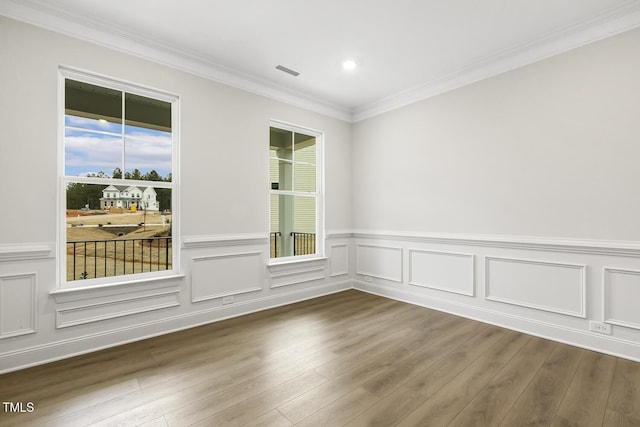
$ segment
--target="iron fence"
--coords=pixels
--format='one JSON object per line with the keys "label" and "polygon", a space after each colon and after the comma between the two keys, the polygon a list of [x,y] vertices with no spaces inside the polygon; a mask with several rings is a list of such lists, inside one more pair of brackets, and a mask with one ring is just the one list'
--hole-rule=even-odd
{"label": "iron fence", "polygon": [[74,280],[107,277],[146,272],[168,270],[172,269],[172,237],[153,237],[151,238],[104,240],[72,241],[67,242],[67,280]]}
{"label": "iron fence", "polygon": [[301,255],[316,254],[316,233],[309,233],[291,232],[290,234],[293,239],[293,251],[294,255]]}

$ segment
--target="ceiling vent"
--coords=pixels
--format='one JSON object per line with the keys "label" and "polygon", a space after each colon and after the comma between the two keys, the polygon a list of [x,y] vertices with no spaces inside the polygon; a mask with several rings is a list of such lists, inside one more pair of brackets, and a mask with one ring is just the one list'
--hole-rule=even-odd
{"label": "ceiling vent", "polygon": [[294,76],[297,77],[300,73],[296,71],[286,67],[282,65],[277,65],[275,68],[279,70]]}

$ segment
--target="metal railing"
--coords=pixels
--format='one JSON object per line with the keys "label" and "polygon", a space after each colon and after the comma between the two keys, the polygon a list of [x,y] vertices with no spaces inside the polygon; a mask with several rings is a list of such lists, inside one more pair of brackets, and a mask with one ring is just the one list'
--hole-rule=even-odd
{"label": "metal railing", "polygon": [[273,258],[280,257],[281,239],[281,233],[279,232],[271,232],[270,235],[270,246],[271,258]]}
{"label": "metal railing", "polygon": [[145,272],[168,270],[172,268],[172,237],[151,237],[150,238],[103,240],[73,241],[67,242],[66,250],[67,254],[67,281],[75,280],[117,276]]}
{"label": "metal railing", "polygon": [[316,233],[309,233],[291,232],[290,234],[293,239],[293,251],[294,255],[302,255],[315,254],[316,250]]}
{"label": "metal railing", "polygon": [[[314,233],[291,232],[289,235],[292,239],[293,255],[301,255],[316,254],[316,234]],[[282,236],[281,232],[270,232],[270,249],[271,257],[275,258],[288,255],[282,253]]]}

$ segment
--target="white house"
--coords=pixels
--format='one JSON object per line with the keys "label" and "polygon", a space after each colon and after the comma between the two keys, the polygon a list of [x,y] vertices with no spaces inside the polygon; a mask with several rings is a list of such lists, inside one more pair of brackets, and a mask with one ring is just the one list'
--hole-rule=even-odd
{"label": "white house", "polygon": [[157,200],[157,193],[153,187],[123,186],[117,186],[111,185],[102,190],[103,196],[100,200],[100,207],[104,210],[116,207],[118,208],[129,209],[134,206],[138,209],[145,209],[148,211],[159,211],[159,203]]}

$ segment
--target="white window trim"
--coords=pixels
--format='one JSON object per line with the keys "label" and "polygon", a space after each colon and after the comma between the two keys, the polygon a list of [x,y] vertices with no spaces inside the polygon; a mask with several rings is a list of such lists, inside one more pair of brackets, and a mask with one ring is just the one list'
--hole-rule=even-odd
{"label": "white window trim", "polygon": [[[57,154],[58,174],[57,197],[57,229],[56,234],[58,250],[56,290],[77,289],[112,286],[119,286],[157,280],[182,277],[180,265],[180,231],[180,173],[179,169],[180,115],[180,97],[165,91],[65,66],[59,66],[58,71],[58,139]],[[61,215],[66,208],[66,186],[68,182],[113,185],[113,180],[100,178],[66,177],[65,170],[65,79],[70,79],[151,98],[171,103],[172,163],[172,179],[170,183],[164,182],[128,180],[129,184],[148,186],[150,182],[154,182],[157,188],[171,188],[172,236],[172,270],[140,273],[82,280],[66,281],[66,215]]]}
{"label": "white window trim", "polygon": [[[302,255],[273,258],[269,256],[268,266],[287,264],[326,259],[325,252],[325,205],[324,201],[325,197],[324,192],[324,132],[314,129],[275,119],[270,119],[269,126],[298,133],[302,133],[316,137],[316,187],[317,198],[316,221],[316,254]],[[304,195],[309,194],[286,190],[281,190],[279,194]],[[266,177],[267,183],[266,188],[269,188],[269,205],[272,192],[269,172]],[[267,218],[267,229],[270,233],[271,219],[271,213],[269,208]],[[270,155],[267,155],[267,170],[269,170]]]}

